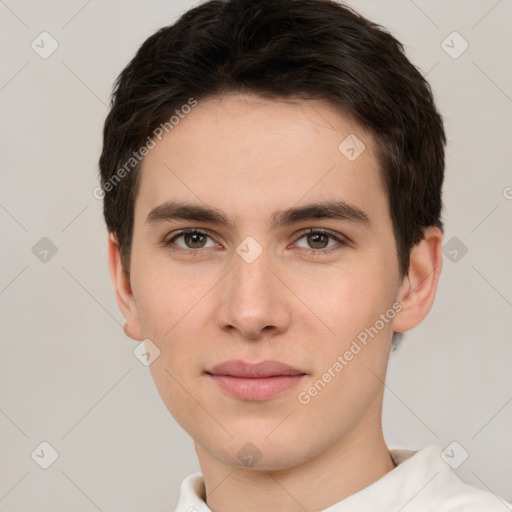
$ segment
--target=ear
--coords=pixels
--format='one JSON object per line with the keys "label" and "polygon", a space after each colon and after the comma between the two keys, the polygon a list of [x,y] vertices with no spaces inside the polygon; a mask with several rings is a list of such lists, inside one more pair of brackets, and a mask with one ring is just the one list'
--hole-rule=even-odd
{"label": "ear", "polygon": [[427,315],[434,301],[442,265],[442,243],[443,235],[440,229],[436,227],[429,227],[424,230],[424,237],[411,251],[408,275],[403,280],[398,293],[397,300],[403,307],[395,318],[393,329],[397,332],[404,332],[417,326]]}
{"label": "ear", "polygon": [[108,260],[111,278],[113,283],[116,296],[117,303],[122,313],[126,320],[124,327],[125,334],[131,338],[138,341],[143,341],[142,331],[133,293],[131,287],[129,278],[122,264],[119,246],[117,239],[114,234],[110,233],[108,239]]}

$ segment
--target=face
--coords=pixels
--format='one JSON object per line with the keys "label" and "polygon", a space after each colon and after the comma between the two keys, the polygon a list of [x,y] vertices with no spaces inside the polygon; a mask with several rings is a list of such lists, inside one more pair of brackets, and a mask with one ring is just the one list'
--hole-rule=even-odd
{"label": "face", "polygon": [[149,368],[165,405],[202,451],[231,466],[241,466],[253,456],[261,469],[290,468],[334,446],[379,427],[382,390],[394,322],[401,306],[397,302],[401,283],[392,224],[371,136],[359,126],[322,101],[285,102],[271,101],[250,95],[229,95],[200,102],[144,159],[135,210],[130,275],[133,303],[127,316],[131,331],[155,344],[161,352]]}

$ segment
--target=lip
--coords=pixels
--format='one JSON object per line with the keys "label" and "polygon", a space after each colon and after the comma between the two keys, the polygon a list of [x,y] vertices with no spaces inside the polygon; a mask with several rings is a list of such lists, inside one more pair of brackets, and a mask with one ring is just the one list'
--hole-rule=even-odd
{"label": "lip", "polygon": [[258,363],[250,363],[239,360],[232,360],[216,365],[206,373],[219,387],[228,393],[242,400],[251,401],[261,401],[269,399],[297,385],[307,373],[281,362],[269,360]]}

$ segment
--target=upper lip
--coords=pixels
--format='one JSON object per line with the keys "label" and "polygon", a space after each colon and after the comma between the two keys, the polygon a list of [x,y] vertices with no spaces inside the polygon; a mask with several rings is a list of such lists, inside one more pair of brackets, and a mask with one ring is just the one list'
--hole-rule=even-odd
{"label": "upper lip", "polygon": [[305,372],[299,370],[279,361],[268,360],[257,363],[251,363],[240,360],[230,360],[214,366],[211,370],[205,372],[213,375],[252,378],[260,378],[278,376],[284,376],[305,375]]}

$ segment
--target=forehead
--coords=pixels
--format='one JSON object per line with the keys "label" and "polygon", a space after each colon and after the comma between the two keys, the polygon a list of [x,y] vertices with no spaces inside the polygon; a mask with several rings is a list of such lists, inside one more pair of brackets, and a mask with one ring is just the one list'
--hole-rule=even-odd
{"label": "forehead", "polygon": [[171,199],[215,205],[235,215],[260,216],[263,211],[314,200],[344,200],[358,203],[359,208],[376,212],[386,204],[385,195],[371,135],[354,121],[322,100],[270,100],[247,94],[230,94],[201,101],[166,134],[146,156],[141,167],[142,172],[135,210],[148,210]]}

